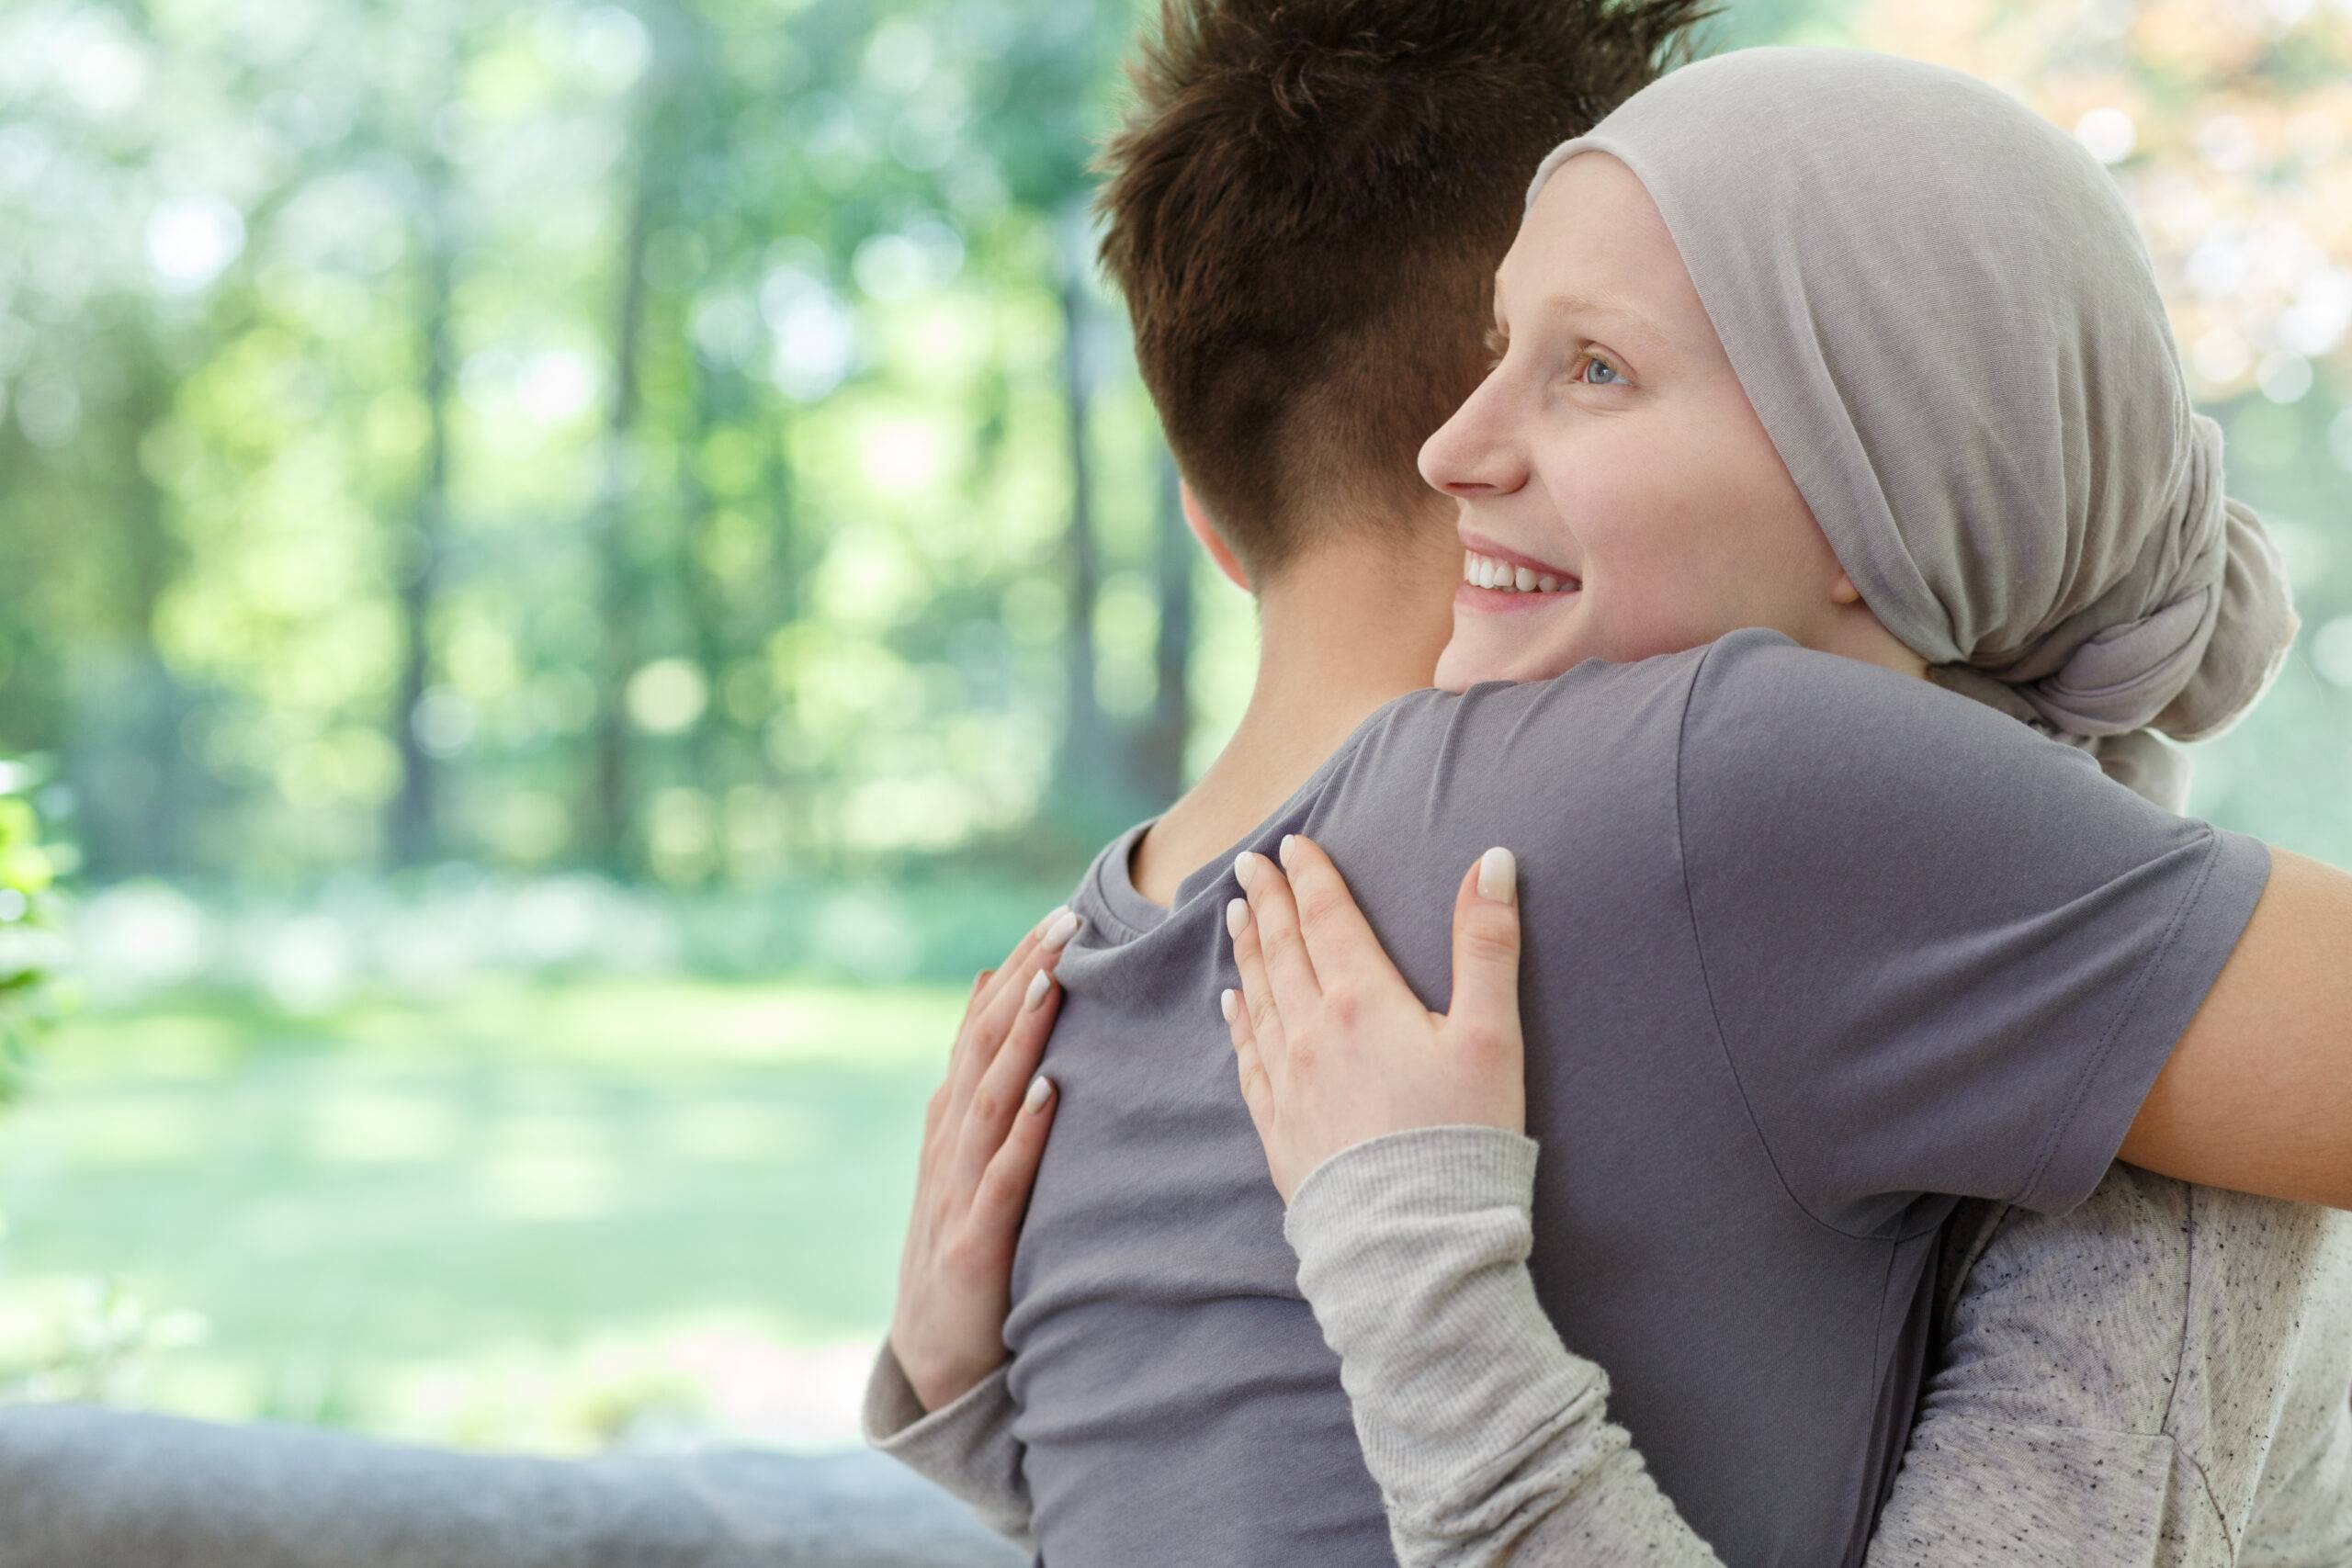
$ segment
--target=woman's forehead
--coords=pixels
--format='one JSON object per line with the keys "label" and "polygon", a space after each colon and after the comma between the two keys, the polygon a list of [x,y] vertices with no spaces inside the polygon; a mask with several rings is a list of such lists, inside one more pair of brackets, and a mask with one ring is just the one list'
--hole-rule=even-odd
{"label": "woman's forehead", "polygon": [[1677,347],[1702,329],[1710,337],[1713,330],[1664,220],[1641,182],[1623,163],[1604,153],[1589,152],[1566,160],[1539,192],[1497,275],[1496,310],[1522,331],[1564,319],[1608,328],[1624,337],[1629,350],[1638,340],[1658,348]]}

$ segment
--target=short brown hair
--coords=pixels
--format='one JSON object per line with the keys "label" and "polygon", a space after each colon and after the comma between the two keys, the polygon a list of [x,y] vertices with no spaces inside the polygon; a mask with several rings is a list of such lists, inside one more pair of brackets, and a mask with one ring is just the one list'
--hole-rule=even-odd
{"label": "short brown hair", "polygon": [[1129,68],[1137,101],[1102,154],[1102,262],[1129,303],[1139,366],[1176,460],[1252,573],[1274,570],[1299,549],[1310,497],[1396,525],[1429,496],[1415,469],[1418,445],[1458,407],[1481,377],[1492,275],[1518,227],[1525,186],[1544,152],[1590,126],[1671,63],[1712,9],[1709,0],[1163,0],[1160,27]]}

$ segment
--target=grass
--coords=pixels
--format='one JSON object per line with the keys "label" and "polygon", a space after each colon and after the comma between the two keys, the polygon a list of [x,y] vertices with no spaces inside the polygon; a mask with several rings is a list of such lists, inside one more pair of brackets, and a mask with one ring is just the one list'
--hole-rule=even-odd
{"label": "grass", "polygon": [[628,979],[563,986],[481,985],[430,1006],[379,1001],[311,1019],[206,1002],[74,1021],[44,1050],[46,1078],[0,1128],[0,1361],[51,1358],[85,1280],[108,1277],[157,1313],[198,1314],[202,1338],[139,1356],[136,1403],[211,1417],[289,1416],[437,1440],[586,1449],[666,1420],[815,1446],[851,1440],[865,1353],[887,1319],[922,1114],[962,1006],[963,988],[838,989]]}

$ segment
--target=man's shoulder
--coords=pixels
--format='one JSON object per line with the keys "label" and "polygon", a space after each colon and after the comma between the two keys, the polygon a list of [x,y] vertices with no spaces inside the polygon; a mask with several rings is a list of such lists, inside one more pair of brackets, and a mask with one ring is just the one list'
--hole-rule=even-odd
{"label": "man's shoulder", "polygon": [[1548,681],[1481,683],[1456,694],[1429,689],[1400,697],[1377,716],[1330,774],[1310,813],[1316,830],[1377,846],[1389,860],[1413,859],[1416,845],[1445,857],[1470,840],[1511,845],[1523,858],[1599,831],[1636,838],[1670,826],[1674,750],[1702,649],[1622,665],[1591,660]]}
{"label": "man's shoulder", "polygon": [[1476,750],[1492,769],[1538,769],[1551,764],[1590,761],[1600,741],[1671,741],[1702,666],[1713,645],[1623,664],[1592,659],[1546,681],[1479,682],[1457,693],[1426,688],[1391,703],[1366,731],[1350,761],[1356,767],[1373,767],[1420,756],[1437,758],[1464,749]]}

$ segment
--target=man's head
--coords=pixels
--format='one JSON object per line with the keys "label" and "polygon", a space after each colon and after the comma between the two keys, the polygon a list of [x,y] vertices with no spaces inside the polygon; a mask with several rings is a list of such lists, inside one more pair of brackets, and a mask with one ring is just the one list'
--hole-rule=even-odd
{"label": "man's head", "polygon": [[1524,186],[1543,155],[1652,80],[1708,7],[1705,0],[1164,0],[1161,30],[1132,69],[1138,102],[1102,157],[1103,261],[1129,303],[1141,373],[1158,406],[1170,448],[1208,520],[1256,586],[1306,551],[1353,536],[1373,547],[1452,533],[1454,503],[1423,485],[1415,465],[1419,446],[1480,382],[1493,274],[1519,226]]}

